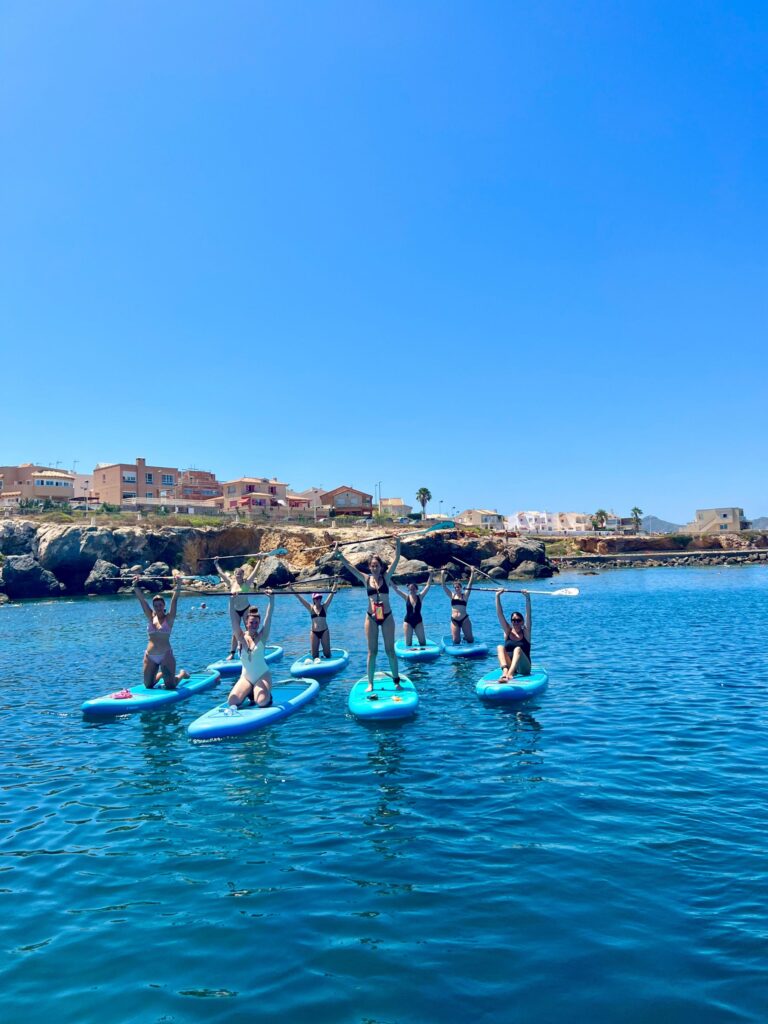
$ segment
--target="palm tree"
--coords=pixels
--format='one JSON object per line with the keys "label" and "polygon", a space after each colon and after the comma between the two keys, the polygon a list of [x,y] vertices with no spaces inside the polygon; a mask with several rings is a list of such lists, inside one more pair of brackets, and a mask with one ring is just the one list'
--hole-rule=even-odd
{"label": "palm tree", "polygon": [[604,528],[607,522],[608,514],[604,509],[598,509],[592,517],[592,525],[595,530],[599,530]]}
{"label": "palm tree", "polygon": [[416,492],[416,498],[422,507],[422,521],[425,517],[425,509],[428,502],[432,500],[432,495],[428,488],[422,487]]}
{"label": "palm tree", "polygon": [[641,520],[643,515],[643,510],[636,506],[631,509],[630,514],[633,520],[634,527],[635,533],[639,533],[641,524]]}

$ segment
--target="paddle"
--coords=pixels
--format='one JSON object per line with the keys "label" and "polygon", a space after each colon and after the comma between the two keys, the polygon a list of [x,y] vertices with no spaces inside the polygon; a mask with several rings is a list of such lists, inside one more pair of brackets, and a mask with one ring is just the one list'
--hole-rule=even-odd
{"label": "paddle", "polygon": [[228,556],[218,555],[201,557],[200,561],[210,560],[210,561],[234,559],[261,558],[272,556],[283,556],[288,554],[287,548],[282,547],[277,548],[264,552],[230,555]]}
{"label": "paddle", "polygon": [[[450,520],[438,522],[429,527],[413,532],[401,534],[393,533],[371,537],[365,537],[355,540],[340,543],[334,546],[339,548],[363,544],[371,543],[382,540],[400,539],[402,541],[407,541],[417,537],[441,530],[451,529],[455,529],[456,525],[454,521]],[[304,552],[318,550],[329,547],[329,544],[323,544],[304,549]]]}
{"label": "paddle", "polygon": [[[579,595],[579,589],[575,587],[568,587],[553,591],[528,590],[527,592],[531,594],[554,596],[563,596],[574,597]],[[454,556],[453,560],[468,568],[473,569],[494,583],[499,582],[479,567],[473,567],[469,564]],[[518,588],[496,588],[508,593],[522,593],[523,591]],[[490,588],[484,588],[480,587],[475,589],[484,592],[495,592]]]}
{"label": "paddle", "polygon": [[560,597],[574,597],[578,596],[580,592],[578,588],[574,587],[561,588],[553,591],[531,590],[525,590],[517,588],[498,588],[495,590],[491,588],[476,587],[475,590],[481,592],[497,593],[500,591],[504,593],[527,593],[533,595],[538,595]]}

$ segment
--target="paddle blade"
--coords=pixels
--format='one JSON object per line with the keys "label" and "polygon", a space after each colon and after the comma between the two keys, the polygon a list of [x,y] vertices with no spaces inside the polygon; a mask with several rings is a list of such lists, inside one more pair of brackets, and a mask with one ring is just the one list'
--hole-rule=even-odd
{"label": "paddle blade", "polygon": [[420,532],[427,533],[435,532],[439,530],[454,529],[456,525],[454,521],[441,521]]}
{"label": "paddle blade", "polygon": [[252,557],[261,557],[259,558],[274,556],[282,556],[288,554],[287,549],[283,547],[279,547],[267,552],[262,552],[257,555]]}

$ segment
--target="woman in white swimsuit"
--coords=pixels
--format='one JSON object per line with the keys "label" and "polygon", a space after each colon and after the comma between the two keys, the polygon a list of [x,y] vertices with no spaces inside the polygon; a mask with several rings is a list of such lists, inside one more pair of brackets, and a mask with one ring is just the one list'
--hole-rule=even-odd
{"label": "woman in white swimsuit", "polygon": [[154,687],[161,675],[166,689],[175,689],[181,680],[189,677],[189,673],[183,670],[176,674],[176,661],[171,645],[170,637],[176,616],[179,592],[181,585],[181,576],[176,574],[174,588],[169,611],[166,612],[165,599],[159,595],[153,596],[151,608],[139,584],[140,577],[134,577],[134,591],[141,605],[147,620],[148,645],[144,655],[143,669],[144,685],[150,689]]}
{"label": "woman in white swimsuit", "polygon": [[230,616],[233,632],[240,646],[240,654],[242,665],[241,675],[233,687],[228,698],[228,710],[233,714],[247,698],[251,706],[268,707],[272,704],[271,687],[271,674],[265,658],[265,648],[268,641],[274,605],[274,593],[270,590],[265,591],[269,596],[268,608],[262,626],[260,612],[256,606],[249,606],[245,616],[245,629],[242,628],[240,616],[235,607],[238,590],[233,588],[230,604]]}

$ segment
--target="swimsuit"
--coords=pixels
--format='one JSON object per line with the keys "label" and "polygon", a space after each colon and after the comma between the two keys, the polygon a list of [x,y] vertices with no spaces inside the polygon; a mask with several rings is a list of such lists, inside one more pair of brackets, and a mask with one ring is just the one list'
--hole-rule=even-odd
{"label": "swimsuit", "polygon": [[247,642],[243,643],[240,654],[242,666],[241,679],[245,679],[252,686],[260,680],[269,670],[265,657],[265,641],[261,638],[253,649],[248,648]]}
{"label": "swimsuit", "polygon": [[[454,617],[452,614],[451,620],[451,624],[459,627],[468,618],[468,614],[465,613],[462,618]],[[462,606],[466,608],[467,603],[466,599],[460,598],[451,598],[451,606],[454,607]]]}
{"label": "swimsuit", "polygon": [[512,654],[518,647],[526,656],[530,661],[531,647],[530,642],[524,637],[518,638],[509,631],[506,634],[504,649],[507,654]]}
{"label": "swimsuit", "polygon": [[[160,633],[170,635],[171,631],[171,627],[166,618],[160,625],[155,625],[156,621],[153,616],[152,621],[147,623],[147,631],[150,642],[152,642],[153,634]],[[169,644],[169,649],[160,653],[146,651],[146,655],[155,665],[160,666],[164,661],[168,654],[172,653],[171,649]]]}
{"label": "swimsuit", "polygon": [[[369,576],[369,581],[366,587],[368,597],[374,599],[374,606],[381,606],[381,602],[378,600],[379,594],[389,594],[389,588],[385,578],[383,579],[381,587],[372,586],[370,582],[371,578]],[[392,615],[391,611],[384,612],[382,619],[377,619],[375,611],[368,611],[367,614],[370,619],[376,622],[379,627]]]}
{"label": "swimsuit", "polygon": [[322,629],[315,629],[314,624],[314,620],[322,618],[322,619],[326,619],[326,610],[324,605],[319,612],[316,612],[313,606],[310,606],[310,613],[312,620],[312,632],[319,637],[323,636],[328,631],[327,622]]}
{"label": "swimsuit", "polygon": [[409,597],[406,601],[406,610],[404,622],[413,627],[417,626],[423,622],[421,611],[422,603],[421,598],[418,594],[412,603]]}

